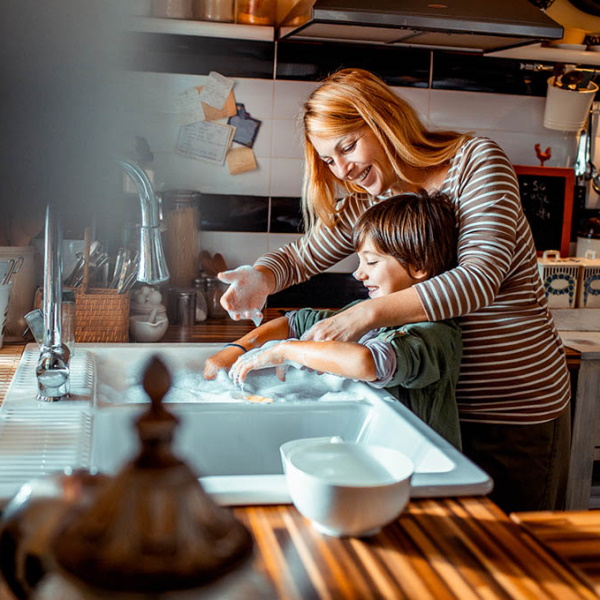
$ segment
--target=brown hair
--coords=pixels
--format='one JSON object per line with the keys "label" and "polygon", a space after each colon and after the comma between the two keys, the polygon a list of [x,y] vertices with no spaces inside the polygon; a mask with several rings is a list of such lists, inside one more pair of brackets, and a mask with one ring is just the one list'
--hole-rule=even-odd
{"label": "brown hair", "polygon": [[353,229],[353,240],[357,251],[368,238],[380,252],[393,256],[405,267],[410,266],[427,272],[429,278],[438,275],[448,270],[456,265],[458,233],[453,204],[447,196],[438,192],[431,194],[424,191],[415,194],[411,193],[401,194],[382,201],[372,206],[360,216]]}
{"label": "brown hair", "polygon": [[382,147],[399,179],[410,184],[418,184],[407,175],[406,166],[425,169],[438,166],[451,159],[471,135],[450,131],[430,131],[422,124],[415,109],[407,102],[395,94],[393,90],[379,78],[367,71],[359,69],[343,69],[331,75],[310,95],[303,108],[302,119],[304,130],[305,169],[303,191],[303,211],[307,227],[312,227],[319,220],[327,226],[332,226],[335,222],[337,197],[350,194],[365,194],[364,190],[351,182],[336,178],[325,163],[321,160],[309,139],[310,135],[325,137],[336,137],[350,134],[366,125],[371,129]]}

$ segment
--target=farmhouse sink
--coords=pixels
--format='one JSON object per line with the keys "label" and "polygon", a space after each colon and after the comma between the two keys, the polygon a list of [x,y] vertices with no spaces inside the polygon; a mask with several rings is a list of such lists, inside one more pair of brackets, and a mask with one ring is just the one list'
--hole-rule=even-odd
{"label": "farmhouse sink", "polygon": [[344,440],[374,443],[401,450],[411,458],[416,468],[411,487],[411,497],[431,497],[487,494],[493,485],[488,476],[383,390],[376,390],[363,383],[292,368],[288,370],[285,384],[277,380],[272,369],[251,373],[243,389],[236,388],[222,372],[217,381],[207,382],[201,376],[205,359],[223,346],[219,344],[78,344],[72,362],[71,398],[57,403],[41,403],[35,399],[35,366],[39,352],[36,345],[27,346],[0,411],[0,499],[12,496],[24,481],[66,467],[94,468],[112,475],[137,452],[137,441],[132,425],[148,400],[139,382],[149,357],[158,353],[170,368],[174,382],[164,401],[180,419],[175,442],[176,452],[196,470],[205,489],[222,505],[290,503],[280,460],[279,445],[294,439],[340,437]]}

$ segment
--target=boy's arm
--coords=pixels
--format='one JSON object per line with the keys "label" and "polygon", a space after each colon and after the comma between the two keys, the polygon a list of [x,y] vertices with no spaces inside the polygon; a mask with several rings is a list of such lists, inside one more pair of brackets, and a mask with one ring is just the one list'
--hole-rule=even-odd
{"label": "boy's arm", "polygon": [[289,337],[289,327],[287,317],[283,316],[262,324],[257,328],[232,343],[243,347],[233,346],[227,346],[207,359],[203,374],[205,379],[214,379],[220,369],[229,369],[240,355],[244,354],[244,350],[248,351],[254,348],[258,348],[268,341],[285,339]]}
{"label": "boy's arm", "polygon": [[358,343],[330,341],[324,342],[310,342],[295,340],[287,340],[255,353],[241,356],[232,368],[231,377],[235,382],[244,381],[248,373],[253,370],[282,365],[287,361],[298,363],[313,370],[334,374],[344,377],[366,381],[372,381],[377,378],[376,367],[372,354],[368,348]]}

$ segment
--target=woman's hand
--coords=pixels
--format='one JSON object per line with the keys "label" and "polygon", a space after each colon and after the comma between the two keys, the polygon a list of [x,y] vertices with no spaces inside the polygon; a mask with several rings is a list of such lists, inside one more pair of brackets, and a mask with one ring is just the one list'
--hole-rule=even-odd
{"label": "woman's hand", "polygon": [[263,316],[261,310],[264,306],[268,295],[273,292],[275,285],[275,279],[272,273],[266,268],[257,268],[245,265],[233,270],[223,272],[218,274],[219,279],[230,286],[221,298],[221,303],[233,320],[252,319],[257,327],[260,323]]}
{"label": "woman's hand", "polygon": [[285,381],[285,373],[286,369],[283,365],[286,359],[285,349],[286,347],[286,341],[264,348],[256,349],[240,356],[230,369],[229,376],[235,385],[239,385],[244,382],[249,372],[253,370],[258,370],[275,366],[277,376],[281,381]]}
{"label": "woman's hand", "polygon": [[239,356],[243,354],[243,350],[235,346],[228,346],[206,359],[203,375],[204,379],[209,380],[215,379],[220,369],[224,369],[228,371],[238,358]]}
{"label": "woman's hand", "polygon": [[370,323],[367,315],[362,303],[343,311],[333,316],[318,322],[302,335],[301,340],[306,341],[331,341],[356,342],[367,332],[374,328]]}

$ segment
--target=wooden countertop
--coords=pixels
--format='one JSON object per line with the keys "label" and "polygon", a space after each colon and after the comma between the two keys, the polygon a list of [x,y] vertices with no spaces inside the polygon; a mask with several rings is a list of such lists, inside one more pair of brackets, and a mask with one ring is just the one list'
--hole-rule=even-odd
{"label": "wooden countertop", "polygon": [[[597,598],[590,572],[600,573],[600,511],[590,511],[586,527],[573,528],[568,513],[528,513],[527,521],[521,514],[511,520],[491,501],[483,497],[412,500],[403,515],[377,535],[366,539],[338,539],[319,534],[291,505],[242,507],[234,509],[236,516],[248,526],[256,542],[252,568],[255,578],[254,585],[262,585],[260,594],[251,597],[307,600],[314,598],[342,599],[405,598],[418,600],[527,598],[534,600],[546,599]],[[165,341],[221,342],[235,339],[250,329],[252,324],[225,321],[200,324],[188,331],[171,327]],[[0,351],[0,401],[4,396],[23,350],[24,344],[7,344]],[[530,524],[536,522],[536,515],[553,515],[552,535],[542,535]],[[12,599],[7,590],[0,587],[0,600]],[[267,317],[280,313],[278,309]]]}

